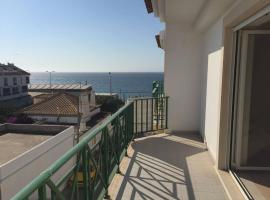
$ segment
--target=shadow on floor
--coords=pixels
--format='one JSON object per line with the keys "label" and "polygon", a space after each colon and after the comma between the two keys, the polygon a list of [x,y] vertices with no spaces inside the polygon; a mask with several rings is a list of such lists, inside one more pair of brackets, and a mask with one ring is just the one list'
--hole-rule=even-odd
{"label": "shadow on floor", "polygon": [[117,194],[113,199],[154,199],[152,200],[161,199],[195,199],[192,183],[190,176],[190,169],[196,171],[196,169],[202,160],[199,157],[197,165],[191,160],[188,167],[188,158],[206,151],[204,145],[200,136],[194,133],[186,133],[173,134],[163,134],[160,136],[149,137],[136,140],[131,146],[133,150],[128,166],[123,173],[124,173],[122,182]]}

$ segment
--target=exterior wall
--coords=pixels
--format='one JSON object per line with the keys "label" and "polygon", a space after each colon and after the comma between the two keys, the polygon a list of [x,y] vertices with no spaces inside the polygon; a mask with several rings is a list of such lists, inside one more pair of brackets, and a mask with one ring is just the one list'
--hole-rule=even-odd
{"label": "exterior wall", "polygon": [[222,72],[223,68],[223,20],[221,19],[218,21],[204,33],[203,40],[203,45],[202,50],[203,54],[202,59],[202,72],[203,76],[202,83],[202,95],[201,118],[201,127],[200,131],[204,137],[206,143],[210,153],[215,160],[217,160],[219,136],[220,111],[221,97]]}
{"label": "exterior wall", "polygon": [[230,90],[231,86],[230,84],[231,76],[230,76],[232,64],[232,31],[233,27],[239,24],[248,17],[252,16],[261,9],[270,3],[270,1],[248,0],[237,0],[226,12],[221,14],[222,16],[204,33],[202,50],[203,54],[202,59],[204,75],[203,82],[202,94],[201,127],[201,131],[205,137],[205,140],[209,150],[219,169],[226,169],[228,165],[227,156],[229,152],[228,146],[230,135],[230,109],[231,104],[230,99]]}
{"label": "exterior wall", "polygon": [[221,106],[219,142],[219,151],[218,156],[217,165],[219,169],[228,169],[228,161],[227,156],[230,151],[229,146],[230,142],[231,124],[231,109],[232,105],[231,98],[231,82],[233,61],[232,57],[233,45],[232,39],[233,33],[233,28],[241,23],[245,20],[259,12],[261,10],[270,5],[270,0],[263,0],[265,1],[257,0],[239,0],[235,5],[230,8],[223,18],[224,42],[224,52],[222,82]]}
{"label": "exterior wall", "polygon": [[[24,153],[0,167],[1,193],[1,200],[8,200],[13,196],[43,171],[51,165],[51,164],[58,159],[67,151],[73,146],[74,138],[74,127],[70,127],[62,132]],[[75,162],[75,158],[67,163],[53,176],[53,180],[57,180],[71,169]],[[30,199],[37,199],[37,194],[35,192]]]}
{"label": "exterior wall", "polygon": [[200,127],[200,123],[201,89],[201,77],[202,79],[200,61],[201,57],[200,53],[201,43],[201,39],[199,34],[195,33],[191,27],[184,24],[176,23],[167,23],[166,26],[165,51],[165,67],[164,71],[165,93],[170,97],[169,104],[168,119],[169,117],[168,126],[173,131],[199,131]]}
{"label": "exterior wall", "polygon": [[22,96],[18,96],[18,97],[6,100],[1,101],[0,105],[0,109],[7,110],[9,109],[14,110],[19,109],[24,107],[29,106],[33,103],[31,96],[26,94],[27,95]]}
{"label": "exterior wall", "polygon": [[29,118],[30,117],[34,120],[41,120],[39,121],[46,120],[47,122],[54,123],[62,123],[73,124],[77,124],[78,122],[78,118],[74,116],[75,117],[58,117],[60,118],[53,116],[46,116],[42,115],[36,116],[34,115],[30,116],[29,114]]}
{"label": "exterior wall", "polygon": [[[26,82],[26,77],[30,77],[27,75],[11,75],[7,76],[0,76],[0,100],[7,100],[20,97],[22,96],[26,96],[28,93],[28,91],[24,92],[22,90],[22,86],[27,86],[28,84]],[[3,89],[6,88],[10,88],[11,94],[12,95],[7,96],[3,96]],[[12,94],[12,88],[14,87],[18,87],[19,93],[17,94]],[[7,78],[8,80],[8,86],[5,86],[4,83],[4,79]],[[17,83],[18,84],[14,85],[13,80],[14,77],[17,78]]]}
{"label": "exterior wall", "polygon": [[82,113],[82,118],[90,117],[90,103],[89,94],[91,97],[91,93],[81,93],[79,97],[79,106],[80,104],[79,112]]}

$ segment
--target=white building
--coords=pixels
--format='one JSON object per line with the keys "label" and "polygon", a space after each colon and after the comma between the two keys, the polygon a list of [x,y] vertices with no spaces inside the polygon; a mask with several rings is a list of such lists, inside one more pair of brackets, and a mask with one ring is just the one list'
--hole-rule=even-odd
{"label": "white building", "polygon": [[[270,129],[269,125],[270,97],[269,93],[270,79],[269,69],[270,59],[270,0],[145,0],[148,12],[153,12],[165,25],[165,29],[157,38],[159,46],[164,49],[164,67],[165,93],[170,97],[169,106],[169,127],[173,132],[184,131],[197,131],[202,135],[209,151],[217,168],[231,171],[239,181],[240,188],[246,196],[251,195],[255,199],[270,198],[260,189],[269,184],[268,176],[270,168]],[[243,176],[249,177],[252,173],[253,178],[246,180]],[[251,186],[255,186],[257,193]],[[256,183],[256,179],[261,181]]]}
{"label": "white building", "polygon": [[[87,84],[84,85],[80,84],[33,84],[29,85],[29,92],[32,97],[37,100],[39,98],[38,95],[43,94],[48,94],[63,93],[63,92],[79,97],[82,102],[89,102],[87,104],[85,103],[82,104],[85,105],[89,104],[89,106],[94,107],[96,106],[95,93],[91,85]],[[84,109],[88,110],[90,108],[86,107],[81,108]]]}
{"label": "white building", "polygon": [[7,65],[3,64],[0,63],[0,101],[4,101],[9,100],[16,99],[24,97],[28,95],[28,87],[30,74],[27,72],[17,67],[13,64],[8,63]]}
{"label": "white building", "polygon": [[[37,103],[25,108],[22,112],[30,117],[34,120],[43,121],[51,123],[62,124],[70,124],[79,125],[82,132],[86,129],[86,124],[92,117],[100,112],[100,107],[91,104],[91,100],[82,95],[77,96],[67,93],[56,93],[52,95],[45,94],[41,94],[33,98],[35,103],[35,98],[38,99]],[[42,98],[39,96],[46,96],[46,98]]]}

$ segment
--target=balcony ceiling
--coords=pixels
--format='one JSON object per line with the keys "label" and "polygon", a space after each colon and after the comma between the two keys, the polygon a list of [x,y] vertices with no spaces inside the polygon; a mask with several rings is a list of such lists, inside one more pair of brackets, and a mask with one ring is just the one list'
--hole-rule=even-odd
{"label": "balcony ceiling", "polygon": [[207,0],[168,0],[170,1],[166,2],[165,8],[166,12],[166,20],[171,22],[175,22],[192,23],[195,21],[198,15],[198,14],[204,5]]}
{"label": "balcony ceiling", "polygon": [[211,25],[215,21],[236,1],[234,0],[152,0],[153,8],[155,16],[159,17],[161,21],[166,22],[172,23],[176,22],[181,23],[185,23],[193,25],[196,29],[201,30],[205,29]]}

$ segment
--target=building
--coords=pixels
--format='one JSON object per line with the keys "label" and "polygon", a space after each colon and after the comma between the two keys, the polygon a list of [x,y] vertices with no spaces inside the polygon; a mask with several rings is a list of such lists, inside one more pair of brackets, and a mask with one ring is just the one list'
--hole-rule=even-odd
{"label": "building", "polygon": [[270,0],[223,0],[217,1],[167,0],[145,0],[147,11],[154,14],[165,26],[165,30],[156,36],[158,46],[164,49],[164,76],[165,94],[170,97],[169,106],[169,128],[174,132],[184,131],[199,132],[203,138],[217,169],[221,169],[231,172],[244,195],[253,199],[269,199],[270,190],[263,190],[269,183],[269,177],[270,161],[269,157],[270,147],[270,138],[269,119],[270,103],[268,88],[270,84],[269,71],[270,33]]}
{"label": "building", "polygon": [[[62,93],[64,92],[81,98],[79,99],[84,102],[89,102],[90,106],[96,106],[95,93],[91,85],[87,84],[84,85],[80,84],[33,84],[29,85],[29,86],[29,91],[30,95],[34,98],[34,101],[38,101],[37,98],[41,98],[41,96],[37,97],[38,95],[43,94],[48,94],[48,95],[56,93]],[[44,95],[43,98],[45,97]]]}
{"label": "building", "polygon": [[[0,199],[5,200],[11,199],[12,197],[33,179],[49,166],[69,149],[73,147],[74,139],[74,129],[73,127],[49,125],[34,125],[4,124],[0,126],[0,192]],[[70,161],[64,166],[54,178],[58,180],[60,176],[62,176],[68,172],[73,166],[74,161]],[[30,199],[37,199],[37,194],[35,192]]]}
{"label": "building", "polygon": [[30,73],[27,72],[17,67],[13,64],[9,63],[5,65],[0,63],[0,97],[1,105],[7,107],[19,107],[27,105],[31,103],[31,99],[28,95],[28,85],[30,81]]}
{"label": "building", "polygon": [[33,120],[46,122],[50,123],[61,124],[66,124],[79,125],[81,131],[86,130],[86,124],[92,117],[100,112],[100,108],[98,106],[94,106],[88,98],[82,98],[82,95],[77,96],[67,93],[63,93],[47,94],[41,94],[34,97],[35,104],[32,105],[23,109],[21,112],[27,115],[33,119]]}

